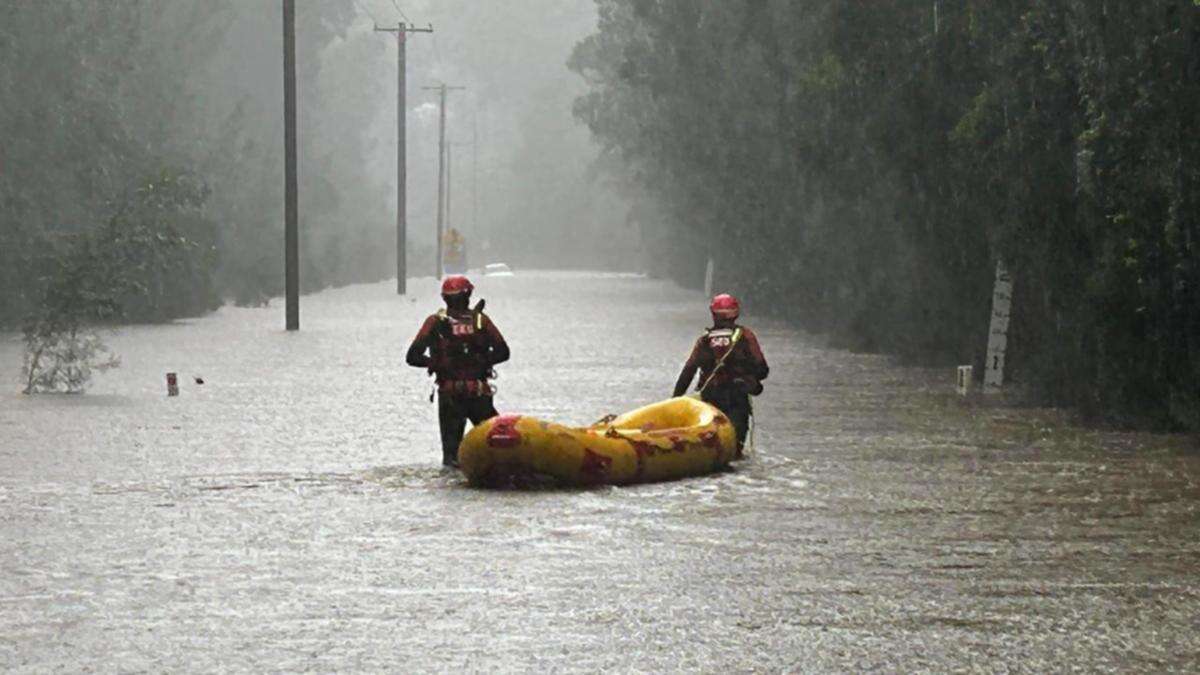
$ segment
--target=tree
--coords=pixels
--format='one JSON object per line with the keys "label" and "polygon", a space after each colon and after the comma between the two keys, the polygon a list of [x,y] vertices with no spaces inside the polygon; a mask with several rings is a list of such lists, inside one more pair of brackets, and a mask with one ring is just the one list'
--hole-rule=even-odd
{"label": "tree", "polygon": [[[195,303],[212,303],[210,275],[213,267],[212,243],[196,239],[196,232],[211,231],[211,225],[200,216],[208,189],[188,176],[166,172],[139,185],[101,228],[69,237],[64,243],[50,242],[49,273],[42,281],[43,295],[37,310],[27,318],[23,332],[25,347],[24,374],[27,394],[51,391],[80,392],[88,385],[93,370],[104,370],[117,364],[93,327],[129,317],[131,311],[157,319],[193,314],[199,309],[179,300],[183,296]],[[189,290],[185,297],[171,288],[182,284]]]}
{"label": "tree", "polygon": [[1196,130],[1200,101],[1200,8],[1188,0],[1120,4],[1101,0],[953,0],[936,3],[839,0],[720,2],[716,0],[598,0],[599,29],[577,45],[569,63],[590,87],[575,103],[575,113],[601,143],[604,162],[651,213],[653,256],[676,280],[697,285],[705,257],[716,258],[719,284],[851,347],[886,352],[925,363],[980,362],[986,339],[992,269],[1002,259],[1017,280],[1010,362],[1015,375],[1042,399],[1122,421],[1200,429],[1200,302],[1196,238],[1200,156]]}

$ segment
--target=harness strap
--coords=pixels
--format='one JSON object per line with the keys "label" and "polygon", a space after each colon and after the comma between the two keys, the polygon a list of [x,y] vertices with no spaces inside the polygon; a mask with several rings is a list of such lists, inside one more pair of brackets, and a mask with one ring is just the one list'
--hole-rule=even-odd
{"label": "harness strap", "polygon": [[743,333],[742,328],[738,326],[731,337],[729,348],[721,358],[698,391],[703,393],[716,375],[724,365],[726,361],[733,352]]}
{"label": "harness strap", "polygon": [[[476,330],[481,331],[483,328],[483,311],[472,310],[473,318]],[[447,321],[451,318],[445,308],[440,308],[437,313],[437,315],[440,321]]]}

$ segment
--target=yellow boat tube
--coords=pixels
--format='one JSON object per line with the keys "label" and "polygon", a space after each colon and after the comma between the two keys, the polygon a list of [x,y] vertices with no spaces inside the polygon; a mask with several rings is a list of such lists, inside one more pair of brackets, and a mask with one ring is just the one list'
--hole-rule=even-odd
{"label": "yellow boat tube", "polygon": [[616,417],[607,418],[589,427],[574,428],[519,415],[502,415],[475,426],[462,441],[458,454],[460,467],[472,485],[497,485],[521,476],[548,477],[563,485],[628,484],[671,480],[714,472],[724,468],[736,457],[736,434],[728,418],[716,408],[695,398],[678,397],[643,407]]}

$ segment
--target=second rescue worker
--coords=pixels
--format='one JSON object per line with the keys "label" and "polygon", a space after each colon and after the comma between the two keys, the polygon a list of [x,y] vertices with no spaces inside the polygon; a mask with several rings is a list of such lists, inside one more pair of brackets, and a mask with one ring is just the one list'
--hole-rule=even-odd
{"label": "second rescue worker", "polygon": [[700,371],[698,389],[701,399],[717,407],[730,418],[737,434],[739,454],[747,436],[751,411],[750,395],[759,395],[763,390],[762,380],[767,378],[769,369],[755,335],[749,328],[736,324],[740,311],[739,303],[733,296],[723,294],[715,296],[709,306],[714,323],[696,342],[676,383],[673,395],[677,397],[684,395],[696,372]]}
{"label": "second rescue worker", "polygon": [[428,369],[436,378],[439,423],[444,465],[457,466],[457,451],[463,437],[466,419],[476,425],[498,414],[493,404],[493,390],[488,381],[492,375],[492,367],[507,360],[511,354],[503,336],[481,308],[471,309],[469,303],[473,285],[464,276],[449,276],[443,282],[441,291],[446,307],[425,320],[407,352],[406,361],[411,366]]}

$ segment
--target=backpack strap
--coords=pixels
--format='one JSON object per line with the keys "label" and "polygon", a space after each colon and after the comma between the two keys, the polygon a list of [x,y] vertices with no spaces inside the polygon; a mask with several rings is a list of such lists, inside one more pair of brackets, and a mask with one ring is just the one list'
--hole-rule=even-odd
{"label": "backpack strap", "polygon": [[[741,326],[737,326],[730,337],[730,348],[736,345],[741,339],[743,335],[743,330]],[[701,337],[704,339],[709,337],[713,334],[713,329],[709,329],[704,332]]]}
{"label": "backpack strap", "polygon": [[[482,331],[483,327],[484,315],[482,311],[472,311],[472,315],[474,320],[474,324],[477,331]],[[440,308],[437,312],[438,321],[447,322],[450,318],[446,308]]]}

